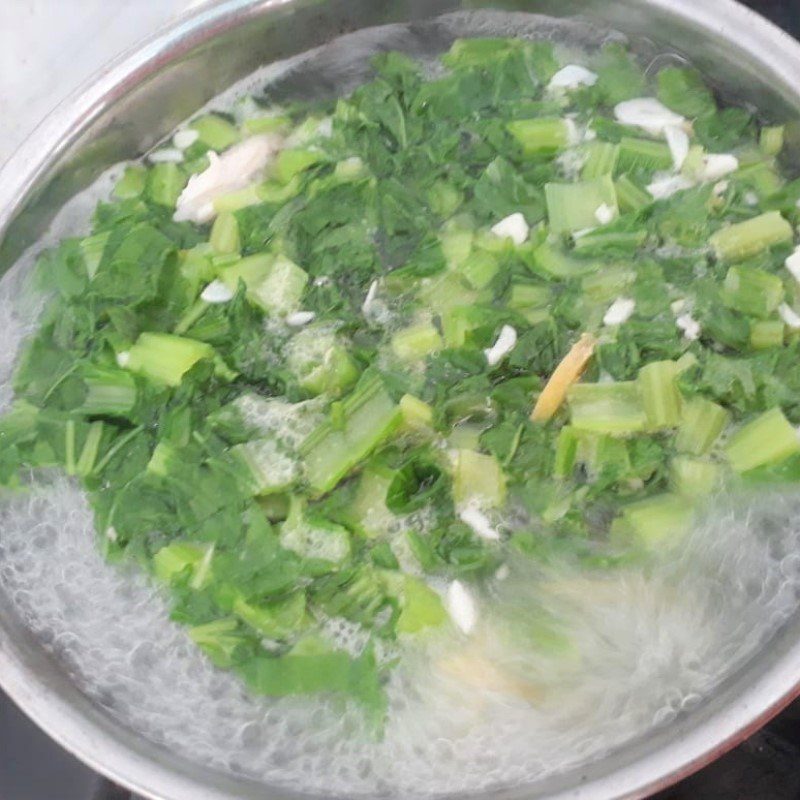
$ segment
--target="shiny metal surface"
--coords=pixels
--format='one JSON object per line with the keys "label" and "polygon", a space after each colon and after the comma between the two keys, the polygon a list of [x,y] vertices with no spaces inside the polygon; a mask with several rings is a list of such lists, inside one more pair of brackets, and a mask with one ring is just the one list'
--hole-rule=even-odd
{"label": "shiny metal surface", "polygon": [[[0,274],[9,268],[20,252],[37,239],[58,207],[108,165],[143,152],[181,120],[229,84],[263,64],[316,46],[344,32],[375,24],[432,16],[462,7],[492,7],[565,15],[579,13],[602,20],[624,31],[646,35],[663,47],[684,53],[716,82],[722,91],[753,102],[776,118],[795,118],[800,110],[800,45],[761,18],[730,0],[509,0],[505,3],[446,0],[226,0],[168,29],[104,70],[92,83],[56,110],[0,171]],[[141,795],[156,800],[250,800],[299,796],[189,764],[120,726],[111,716],[88,699],[9,611],[0,586],[0,685],[38,724],[90,766]],[[642,797],[697,769],[748,735],[800,693],[800,618],[790,620],[764,651],[726,680],[714,697],[671,726],[624,747],[600,761],[531,788],[497,791],[492,798],[543,797],[572,800]]]}
{"label": "shiny metal surface", "polygon": [[0,166],[9,157],[53,107],[113,58],[163,26],[206,4],[206,0],[79,0],[65,4],[59,0],[4,0],[0,5],[0,36],[4,45],[0,50]]}

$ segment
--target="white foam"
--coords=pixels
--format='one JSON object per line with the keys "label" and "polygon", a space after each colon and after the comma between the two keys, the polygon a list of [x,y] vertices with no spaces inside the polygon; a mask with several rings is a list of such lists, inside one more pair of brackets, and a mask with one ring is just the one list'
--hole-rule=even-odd
{"label": "white foam", "polygon": [[[390,681],[391,716],[384,741],[375,743],[361,737],[358,710],[339,711],[329,702],[272,701],[248,696],[234,676],[212,668],[178,627],[167,620],[164,601],[138,573],[104,563],[95,544],[90,511],[80,495],[63,477],[6,501],[0,512],[0,580],[16,612],[64,661],[88,692],[131,726],[188,757],[283,785],[319,793],[445,793],[532,780],[592,756],[657,723],[663,724],[712,690],[722,674],[760,646],[766,636],[796,608],[795,592],[800,588],[800,496],[780,495],[754,505],[747,515],[731,504],[708,525],[698,528],[677,558],[667,558],[650,569],[583,573],[564,566],[539,572],[514,564],[511,575],[495,588],[496,600],[483,599],[480,658],[492,665],[486,690],[462,682],[438,668],[444,653],[476,657],[460,643],[446,639],[435,651],[411,654]],[[570,642],[568,655],[510,647],[503,636],[509,608],[523,621],[538,607]],[[333,620],[325,628],[345,650],[360,652],[365,638],[357,626]],[[517,683],[507,677],[522,674],[541,698],[536,706],[517,694]]]}
{"label": "white foam", "polygon": [[266,434],[275,435],[291,449],[295,450],[322,419],[323,400],[309,400],[294,404],[277,398],[266,398],[246,392],[235,400],[234,404],[248,426],[256,428]]}
{"label": "white foam", "polygon": [[556,163],[567,180],[572,181],[578,180],[581,172],[588,159],[589,153],[588,149],[572,147],[562,152],[556,159]]}

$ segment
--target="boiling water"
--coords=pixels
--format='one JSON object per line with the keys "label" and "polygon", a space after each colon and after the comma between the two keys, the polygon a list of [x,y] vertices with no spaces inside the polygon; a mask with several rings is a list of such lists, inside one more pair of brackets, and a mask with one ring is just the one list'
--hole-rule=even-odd
{"label": "boiling water", "polygon": [[[750,504],[745,514],[739,504],[723,506],[693,533],[677,559],[611,576],[581,574],[561,564],[540,575],[515,574],[492,588],[482,605],[489,630],[493,608],[511,603],[527,613],[534,603],[553,615],[572,650],[566,654],[517,650],[488,634],[477,650],[455,639],[437,644],[434,652],[413,653],[390,681],[390,719],[384,740],[376,744],[362,737],[359,711],[330,702],[269,701],[249,696],[234,676],[212,668],[178,626],[169,623],[163,599],[137,573],[105,564],[94,543],[91,513],[80,493],[62,477],[4,503],[0,515],[0,580],[17,611],[39,637],[62,657],[82,686],[129,726],[194,760],[300,789],[317,792],[424,794],[457,791],[534,780],[597,755],[654,725],[665,724],[708,693],[726,671],[757,648],[797,607],[800,568],[800,496],[774,495]],[[479,674],[483,662],[525,668],[540,695],[534,706],[459,675],[443,667],[455,657]],[[330,627],[348,649],[360,646],[358,630]]]}
{"label": "boiling water", "polygon": [[[363,736],[360,712],[332,700],[272,700],[250,696],[235,677],[212,667],[179,627],[169,622],[166,601],[137,571],[104,563],[96,547],[91,513],[82,494],[67,478],[39,476],[29,492],[4,497],[0,503],[0,584],[19,616],[63,662],[79,685],[124,724],[193,761],[303,791],[331,794],[431,795],[530,782],[598,756],[653,727],[666,724],[706,696],[729,670],[749,656],[797,609],[800,580],[800,496],[786,492],[745,499],[720,498],[683,544],[647,566],[606,573],[580,571],[568,562],[512,573],[488,586],[479,600],[482,621],[471,643],[456,637],[419,646],[390,677],[390,718],[382,742]],[[375,51],[396,48],[421,56],[445,48],[454,36],[472,33],[556,36],[569,46],[596,45],[609,34],[588,26],[557,24],[519,15],[461,14],[423,26],[396,26],[364,33],[249,79],[213,106],[229,105],[270,78],[272,96],[351,87],[366,76],[366,58]],[[39,300],[24,290],[30,257],[0,282],[0,322],[5,344],[0,356],[0,409],[10,401],[10,370],[19,342],[34,324]],[[512,647],[504,633],[510,619],[531,615],[532,609],[551,626],[561,644],[553,647]],[[62,212],[47,240],[83,231],[90,206],[110,187],[113,173]],[[331,622],[328,632],[353,653],[364,644],[359,629]],[[531,675],[530,684],[508,691],[508,674]],[[313,77],[326,74],[322,87]]]}

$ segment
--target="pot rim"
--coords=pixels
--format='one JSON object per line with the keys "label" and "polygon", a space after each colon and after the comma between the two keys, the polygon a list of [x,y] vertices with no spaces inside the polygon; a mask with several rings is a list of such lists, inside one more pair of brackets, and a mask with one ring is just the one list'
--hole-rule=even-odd
{"label": "pot rim", "polygon": [[[49,681],[30,665],[48,658],[44,653],[25,653],[8,628],[0,623],[0,687],[48,735],[91,768],[142,797],[154,800],[235,800],[248,783],[253,787],[252,797],[295,798],[302,795],[239,778],[215,777],[213,786],[204,780],[199,768],[164,766],[148,754],[157,747],[151,743],[108,736],[109,722],[65,675]],[[0,238],[61,158],[94,121],[167,63],[187,55],[214,37],[297,0],[219,0],[168,25],[118,57],[73,92],[48,115],[0,169]],[[550,800],[601,800],[605,798],[636,798],[663,789],[707,764],[744,740],[800,695],[800,639],[777,646],[772,658],[731,702],[658,749],[594,776],[573,770],[580,783],[555,790]],[[800,100],[800,44],[760,15],[732,0],[637,0],[644,7],[665,11],[724,40],[737,42],[778,79],[782,93]],[[527,796],[525,787],[489,794],[506,798]]]}

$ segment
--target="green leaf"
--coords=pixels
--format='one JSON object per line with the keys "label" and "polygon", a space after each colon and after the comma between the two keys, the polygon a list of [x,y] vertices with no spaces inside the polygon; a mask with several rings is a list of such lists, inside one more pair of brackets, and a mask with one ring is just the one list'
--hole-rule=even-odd
{"label": "green leaf", "polygon": [[716,104],[712,92],[708,89],[699,72],[693,69],[669,67],[658,72],[658,99],[671,109],[689,118],[696,118],[708,114],[713,114],[716,110]]}
{"label": "green leaf", "polygon": [[728,152],[748,140],[754,137],[755,128],[753,115],[747,110],[737,107],[728,107],[714,113],[707,113],[696,120],[694,124],[694,133],[702,145],[710,152]]}
{"label": "green leaf", "polygon": [[522,173],[504,158],[498,157],[489,164],[474,186],[474,207],[477,214],[486,221],[496,221],[517,212],[522,213],[529,224],[533,224],[543,218],[545,210],[544,195],[541,188],[527,181]]}
{"label": "green leaf", "polygon": [[140,303],[157,297],[165,271],[174,265],[175,246],[169,238],[149,224],[143,223],[112,232],[91,285],[91,290],[104,299],[120,303]]}
{"label": "green leaf", "polygon": [[427,628],[443,626],[448,619],[448,615],[438,594],[421,581],[409,576],[405,576],[403,592],[403,606],[397,624],[397,629],[399,633],[415,634]]}
{"label": "green leaf", "polygon": [[611,106],[632,98],[640,97],[644,94],[645,86],[644,74],[623,45],[615,43],[605,45],[599,57],[597,68],[598,80],[596,84],[596,91],[604,103]]}
{"label": "green leaf", "polygon": [[388,509],[396,514],[406,514],[418,509],[434,501],[447,489],[448,483],[442,470],[429,455],[424,452],[409,459],[397,472],[388,487],[385,503]]}
{"label": "green leaf", "polygon": [[254,629],[257,633],[272,639],[284,639],[300,631],[307,624],[306,611],[306,599],[302,590],[291,594],[287,597],[267,603],[251,604],[239,599],[233,604],[233,611],[242,621]]}

